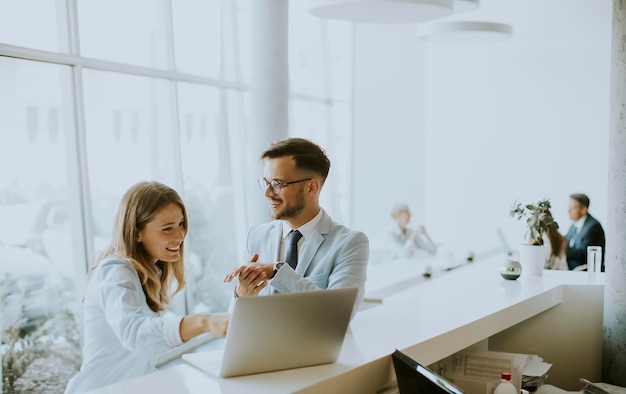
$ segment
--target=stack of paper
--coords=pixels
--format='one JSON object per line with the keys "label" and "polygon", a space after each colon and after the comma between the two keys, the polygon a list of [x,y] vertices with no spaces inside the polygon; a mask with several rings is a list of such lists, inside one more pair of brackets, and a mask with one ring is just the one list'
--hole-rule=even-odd
{"label": "stack of paper", "polygon": [[518,391],[523,388],[529,391],[535,391],[537,387],[543,384],[552,365],[543,361],[541,357],[534,355],[489,351],[481,351],[457,354],[453,356],[453,364],[449,376],[460,387],[468,392],[480,392],[491,393],[500,381],[502,371],[511,373],[511,381]]}
{"label": "stack of paper", "polygon": [[543,384],[548,376],[547,373],[553,364],[545,363],[542,358],[536,355],[528,355],[522,373],[522,388],[523,388],[529,391],[535,391],[537,387]]}

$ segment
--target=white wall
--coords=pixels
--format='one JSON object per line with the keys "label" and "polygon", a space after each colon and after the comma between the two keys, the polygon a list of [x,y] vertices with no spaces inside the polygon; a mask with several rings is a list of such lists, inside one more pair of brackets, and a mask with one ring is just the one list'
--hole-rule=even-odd
{"label": "white wall", "polygon": [[423,44],[419,43],[413,26],[375,25],[355,25],[354,82],[354,147],[352,227],[364,231],[372,238],[377,238],[392,225],[390,214],[391,208],[395,203],[404,202],[410,205],[414,216],[418,220],[424,216],[424,137],[423,130],[425,65],[423,61]]}
{"label": "white wall", "polygon": [[[575,192],[586,192],[591,198],[590,213],[606,224],[611,0],[558,0],[546,1],[483,0],[480,9],[469,13],[456,15],[449,19],[495,21],[513,24],[514,38],[506,42],[486,45],[458,46],[426,44],[424,52],[407,37],[402,50],[397,38],[411,34],[408,26],[383,28],[375,25],[357,31],[356,41],[355,108],[355,226],[368,230],[389,225],[387,215],[391,202],[404,195],[417,213],[414,221],[424,223],[435,240],[463,249],[479,250],[499,245],[495,229],[502,226],[514,245],[522,240],[524,228],[508,216],[509,208],[516,198],[525,203],[547,197],[552,201],[554,215],[565,232],[571,223],[567,215],[568,195]],[[367,81],[363,74],[364,67],[370,70],[389,67],[390,62],[395,66],[378,81]],[[382,114],[397,111],[407,115],[388,122]],[[384,85],[382,95],[368,96],[372,85]],[[418,174],[405,167],[409,156],[417,164]],[[385,178],[390,189],[384,190],[373,182]],[[376,44],[364,47],[365,31]],[[381,161],[372,152],[379,149],[387,156]],[[366,67],[358,63],[366,58],[371,61]],[[423,182],[419,173],[424,168]]]}
{"label": "white wall", "polygon": [[434,232],[455,241],[463,239],[471,246],[490,239],[497,243],[494,228],[500,225],[508,228],[512,243],[518,243],[523,237],[523,227],[508,217],[508,209],[516,198],[528,203],[548,196],[553,204],[553,213],[565,232],[571,223],[567,214],[568,195],[575,192],[586,192],[591,198],[590,212],[606,224],[608,153],[609,86],[611,1],[501,1],[483,1],[483,6],[474,16],[479,20],[497,20],[514,25],[514,39],[503,43],[470,47],[429,45],[427,59],[426,181],[426,218]]}

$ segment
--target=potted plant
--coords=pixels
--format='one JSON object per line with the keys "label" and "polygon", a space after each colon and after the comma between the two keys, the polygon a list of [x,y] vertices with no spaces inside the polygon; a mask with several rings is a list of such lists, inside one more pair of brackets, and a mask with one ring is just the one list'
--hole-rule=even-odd
{"label": "potted plant", "polygon": [[550,211],[551,205],[549,199],[544,199],[535,203],[523,204],[516,201],[511,208],[510,215],[518,220],[525,220],[527,228],[525,236],[529,236],[529,243],[520,245],[519,253],[520,263],[522,266],[522,272],[526,271],[530,275],[537,276],[541,276],[543,271],[547,250],[544,246],[543,235],[547,234],[551,228],[558,229],[558,224],[552,216]]}

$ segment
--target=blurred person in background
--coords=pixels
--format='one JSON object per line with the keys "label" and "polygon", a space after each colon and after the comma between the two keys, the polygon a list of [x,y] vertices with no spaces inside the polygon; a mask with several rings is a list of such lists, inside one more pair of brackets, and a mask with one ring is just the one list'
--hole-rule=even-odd
{"label": "blurred person in background", "polygon": [[601,269],[604,273],[605,234],[601,224],[593,217],[588,212],[590,201],[588,196],[584,194],[571,194],[568,212],[570,217],[574,222],[571,226],[566,236],[567,242],[567,262],[570,269],[574,269],[579,266],[587,264],[587,246],[600,246],[602,249],[602,262]]}
{"label": "blurred person in background", "polygon": [[393,258],[399,258],[410,257],[421,251],[434,255],[437,251],[437,247],[426,231],[425,227],[421,225],[414,229],[407,226],[410,223],[411,215],[408,205],[403,203],[393,205],[391,215],[395,222],[395,226],[387,233],[387,244]]}

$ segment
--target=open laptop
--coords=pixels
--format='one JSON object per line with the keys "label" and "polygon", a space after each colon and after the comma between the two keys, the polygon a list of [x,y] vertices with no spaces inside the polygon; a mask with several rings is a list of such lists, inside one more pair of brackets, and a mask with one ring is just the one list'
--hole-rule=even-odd
{"label": "open laptop", "polygon": [[228,330],[224,350],[182,354],[183,360],[216,377],[228,377],[280,370],[335,362],[339,355],[350,320],[358,290],[354,288],[346,288],[305,292],[238,298],[235,303]]}
{"label": "open laptop", "polygon": [[392,360],[400,394],[463,394],[463,391],[429,369],[421,365],[407,355],[397,350],[392,355]]}

